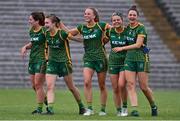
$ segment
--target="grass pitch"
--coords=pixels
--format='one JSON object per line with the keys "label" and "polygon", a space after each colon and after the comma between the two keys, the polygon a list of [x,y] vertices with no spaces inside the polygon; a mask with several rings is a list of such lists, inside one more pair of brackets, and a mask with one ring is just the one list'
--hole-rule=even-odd
{"label": "grass pitch", "polygon": [[[138,109],[140,114],[140,117],[130,117],[132,116],[124,117],[117,117],[116,114],[116,110],[113,101],[112,94],[112,90],[108,89],[108,98],[106,112],[107,112],[107,116],[98,116],[98,113],[100,109],[99,93],[98,89],[94,89],[93,92],[93,106],[95,113],[95,115],[86,117],[78,115],[78,107],[71,93],[65,88],[66,89],[56,89],[56,97],[54,107],[55,115],[51,116],[47,115],[32,115],[31,112],[35,109],[36,105],[35,94],[33,90],[31,89],[0,89],[0,120],[180,120],[180,91],[161,90],[154,90],[154,94],[159,111],[159,116],[157,117],[151,117],[151,114],[149,105],[146,99],[142,93],[142,92],[138,91],[139,107]],[[85,101],[83,91],[83,89],[81,89],[81,96],[84,103]],[[132,109],[128,101],[128,112],[130,113]]]}

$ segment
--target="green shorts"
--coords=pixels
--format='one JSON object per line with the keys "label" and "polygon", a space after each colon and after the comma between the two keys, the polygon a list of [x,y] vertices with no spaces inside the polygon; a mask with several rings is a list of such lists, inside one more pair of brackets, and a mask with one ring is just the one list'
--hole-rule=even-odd
{"label": "green shorts", "polygon": [[125,67],[124,65],[125,69],[126,70],[136,72],[149,72],[150,71],[149,66],[150,68],[150,63],[149,62],[145,62],[141,61],[143,62],[139,61],[125,61]]}
{"label": "green shorts", "polygon": [[118,74],[122,71],[124,71],[124,65],[110,65],[109,64],[108,69],[109,74]]}
{"label": "green shorts", "polygon": [[72,64],[69,62],[62,62],[48,61],[47,65],[46,74],[52,74],[60,76],[59,77],[63,76],[63,77],[67,75],[72,73]]}
{"label": "green shorts", "polygon": [[86,67],[90,68],[94,70],[98,73],[102,72],[106,72],[107,70],[107,59],[103,59],[105,60],[90,61],[84,61],[84,67]]}
{"label": "green shorts", "polygon": [[28,70],[29,74],[35,75],[33,74],[37,73],[40,73],[45,74],[46,70],[46,61],[38,61],[40,62],[32,63],[30,62],[28,66]]}

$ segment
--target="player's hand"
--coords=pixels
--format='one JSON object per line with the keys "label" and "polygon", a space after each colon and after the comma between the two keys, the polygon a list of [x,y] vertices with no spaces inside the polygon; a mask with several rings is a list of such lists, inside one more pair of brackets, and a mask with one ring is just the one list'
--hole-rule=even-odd
{"label": "player's hand", "polygon": [[121,47],[116,47],[112,49],[115,53],[122,51],[123,51],[123,48]]}
{"label": "player's hand", "polygon": [[21,48],[21,55],[23,59],[26,54],[27,52],[26,46],[25,46]]}

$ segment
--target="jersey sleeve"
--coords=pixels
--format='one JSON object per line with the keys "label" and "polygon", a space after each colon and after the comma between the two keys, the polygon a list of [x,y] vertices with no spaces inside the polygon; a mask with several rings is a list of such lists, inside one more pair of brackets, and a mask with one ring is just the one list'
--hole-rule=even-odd
{"label": "jersey sleeve", "polygon": [[107,27],[106,28],[107,24],[108,23],[102,22],[100,22],[98,23],[102,30],[103,31],[105,31]]}
{"label": "jersey sleeve", "polygon": [[110,29],[107,29],[105,32],[105,38],[107,38],[107,40],[110,36]]}
{"label": "jersey sleeve", "polygon": [[62,36],[60,37],[64,40],[67,40],[68,38],[68,33],[63,30],[62,30],[58,33]]}
{"label": "jersey sleeve", "polygon": [[80,24],[77,26],[77,29],[81,35],[83,27],[83,26],[84,25]]}
{"label": "jersey sleeve", "polygon": [[146,33],[147,33],[145,29],[144,25],[141,25],[138,30],[137,33],[137,35],[142,37],[146,37]]}

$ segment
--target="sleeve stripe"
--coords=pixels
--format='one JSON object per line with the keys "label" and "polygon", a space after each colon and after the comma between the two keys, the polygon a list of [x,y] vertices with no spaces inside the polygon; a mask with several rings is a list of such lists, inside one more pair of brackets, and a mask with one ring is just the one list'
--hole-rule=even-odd
{"label": "sleeve stripe", "polygon": [[76,28],[78,32],[78,34],[81,34],[81,32]]}
{"label": "sleeve stripe", "polygon": [[138,34],[138,37],[145,37],[147,35],[142,34]]}

